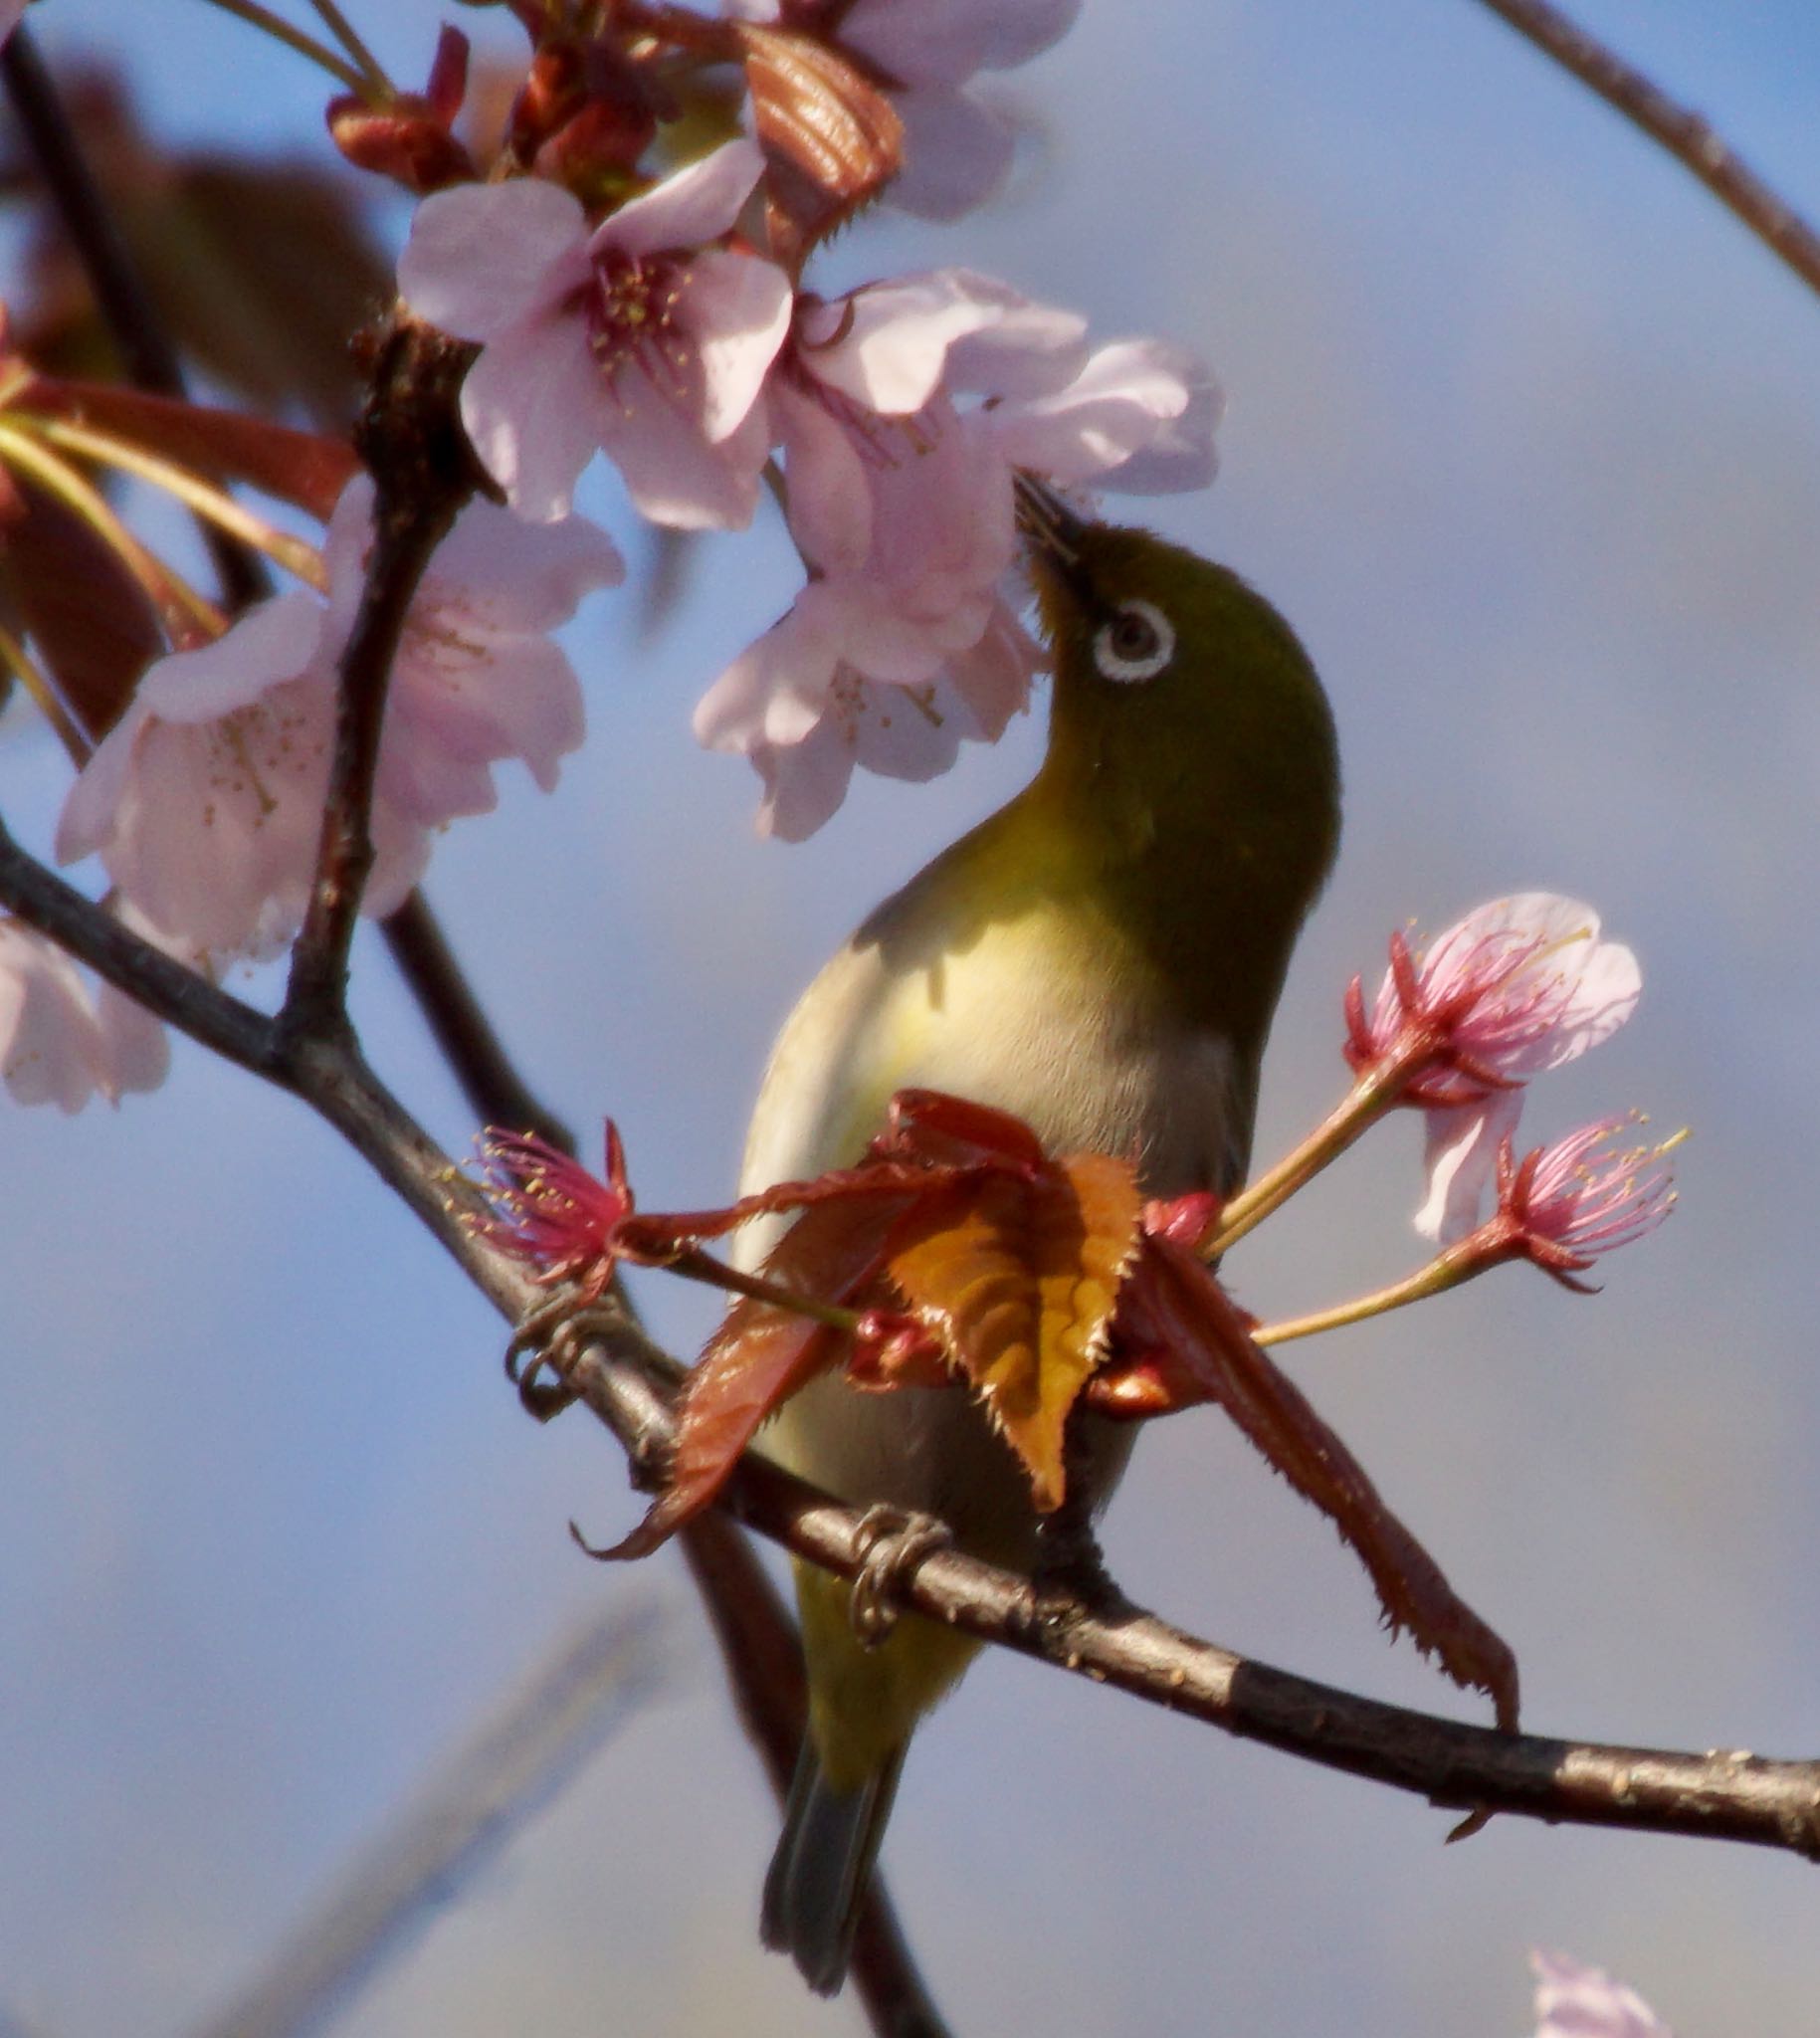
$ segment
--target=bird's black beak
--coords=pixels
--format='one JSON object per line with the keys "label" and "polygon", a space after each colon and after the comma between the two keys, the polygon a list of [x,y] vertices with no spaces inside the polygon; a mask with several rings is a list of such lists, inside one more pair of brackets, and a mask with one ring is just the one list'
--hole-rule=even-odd
{"label": "bird's black beak", "polygon": [[1065,580],[1072,579],[1081,563],[1088,522],[1073,510],[1053,488],[1021,469],[1014,480],[1016,522],[1031,551],[1033,565],[1054,569]]}

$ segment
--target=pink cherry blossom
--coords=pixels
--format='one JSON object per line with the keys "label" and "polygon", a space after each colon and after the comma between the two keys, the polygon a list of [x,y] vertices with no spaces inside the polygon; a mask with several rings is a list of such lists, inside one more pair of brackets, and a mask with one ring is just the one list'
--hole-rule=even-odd
{"label": "pink cherry blossom", "polygon": [[882,80],[906,129],[904,169],[886,193],[890,201],[926,219],[951,220],[994,195],[1010,169],[1015,134],[997,113],[964,88],[978,72],[1020,66],[1053,45],[1074,24],[1082,0],[859,0],[849,8],[831,8],[826,0],[726,0],[729,14],[820,32],[832,17],[836,43]]}
{"label": "pink cherry blossom", "polygon": [[[158,660],[143,676],[131,707],[80,774],[67,800],[57,835],[57,854],[66,862],[98,851],[111,880],[157,930],[219,955],[284,938],[302,919],[316,853],[333,739],[335,683],[320,654],[324,604],[302,590],[256,606],[217,642]],[[368,896],[370,910],[384,912],[400,903],[428,860],[427,836],[378,807],[372,821],[379,855]]]}
{"label": "pink cherry blossom", "polygon": [[153,1089],[164,1079],[168,1057],[162,1029],[144,1010],[105,985],[93,997],[74,961],[39,932],[12,918],[0,918],[0,1077],[14,1101],[22,1105],[53,1103],[66,1114],[75,1114],[96,1094],[114,1104],[123,1092]]}
{"label": "pink cherry blossom", "polygon": [[750,520],[770,438],[760,388],[789,323],[791,285],[777,266],[724,242],[764,167],[756,144],[743,138],[728,142],[626,204],[590,231],[579,201],[555,184],[531,178],[434,193],[419,206],[399,267],[400,290],[419,315],[483,347],[462,388],[463,423],[517,513],[545,521],[567,510],[578,476],[597,446],[619,466],[635,506],[652,521],[676,527],[738,527]]}
{"label": "pink cherry blossom", "polygon": [[[696,732],[707,746],[744,752],[759,772],[765,789],[757,821],[760,834],[798,842],[816,831],[839,808],[856,764],[883,775],[921,782],[952,766],[961,740],[994,741],[1027,698],[1029,675],[1040,654],[1007,610],[997,608],[979,642],[952,656],[935,678],[900,684],[869,681],[848,662],[827,653],[811,666],[814,689],[802,687],[797,610],[731,666],[696,711]],[[780,739],[763,734],[767,714],[784,732]],[[786,718],[779,706],[787,703],[808,719]]]}
{"label": "pink cherry blossom", "polygon": [[[289,939],[303,915],[316,857],[333,743],[336,669],[357,609],[371,527],[371,485],[359,478],[344,494],[327,532],[328,595],[293,591],[253,609],[215,643],[157,661],[143,677],[131,708],[76,779],[59,826],[56,852],[65,862],[99,851],[110,878],[157,935],[213,956],[268,949]],[[545,788],[582,733],[579,690],[565,657],[545,637],[587,589],[616,581],[624,570],[610,541],[580,518],[529,526],[490,504],[466,509],[433,561],[408,615],[389,695],[370,823],[377,856],[361,909],[378,917],[396,909],[428,863],[431,829],[494,804],[491,764],[520,754]]]}
{"label": "pink cherry blossom", "polygon": [[[1155,342],[1126,342],[1089,356],[1083,320],[970,271],[946,270],[866,287],[834,305],[804,299],[772,375],[769,404],[785,454],[787,518],[811,577],[788,614],[720,676],[697,713],[703,741],[750,756],[767,786],[760,829],[798,840],[838,806],[856,762],[891,775],[924,777],[951,764],[961,738],[994,739],[1025,699],[1044,654],[1018,625],[1007,597],[1016,554],[1012,467],[1054,464],[1068,481],[1108,479],[1154,451],[1157,482],[1186,485],[1189,465],[1211,474],[1213,383],[1188,356]],[[906,719],[889,698],[892,687],[922,688],[915,719]]]}
{"label": "pink cherry blossom", "polygon": [[[491,765],[513,756],[522,758],[543,791],[554,787],[559,759],[578,747],[585,732],[581,690],[567,657],[546,633],[569,620],[584,594],[623,580],[624,563],[608,536],[582,517],[532,525],[494,504],[477,501],[467,508],[433,557],[409,614],[391,679],[378,770],[377,796],[405,820],[430,828],[493,809],[497,799]],[[331,584],[322,644],[337,655],[353,625],[371,542],[372,489],[363,476],[346,489],[328,528],[324,554]]]}
{"label": "pink cherry blossom", "polygon": [[1083,485],[1129,493],[1175,493],[1208,486],[1216,470],[1215,432],[1223,409],[1223,394],[1203,362],[1183,348],[1152,338],[1112,342],[1095,351],[1067,384],[1054,390],[1024,394],[990,407],[985,418],[1006,461],[1066,487]]}
{"label": "pink cherry blossom", "polygon": [[1635,1009],[1642,985],[1636,957],[1626,945],[1601,939],[1599,917],[1588,905],[1559,895],[1525,892],[1480,907],[1443,932],[1424,953],[1413,953],[1401,933],[1392,935],[1390,966],[1367,1016],[1359,978],[1348,986],[1346,1058],[1356,1072],[1402,1070],[1399,1100],[1426,1109],[1428,1191],[1415,1220],[1418,1231],[1447,1244],[1473,1229],[1503,1141],[1514,1135],[1520,1113],[1520,1086],[1534,1076],[1573,1060],[1617,1031]]}
{"label": "pink cherry blossom", "polygon": [[1531,1953],[1530,1964],[1536,1978],[1534,2013],[1537,2021],[1534,2038],[1674,2038],[1670,2029],[1635,1991],[1617,1982],[1600,1969],[1540,1950]]}
{"label": "pink cherry blossom", "polygon": [[1509,1137],[1501,1142],[1496,1165],[1497,1209],[1489,1227],[1501,1235],[1505,1256],[1528,1258],[1571,1288],[1581,1286],[1568,1277],[1589,1268],[1598,1257],[1646,1235],[1663,1223],[1677,1201],[1670,1153],[1676,1141],[1614,1149],[1613,1142],[1635,1120],[1610,1117],[1587,1125],[1517,1161]]}

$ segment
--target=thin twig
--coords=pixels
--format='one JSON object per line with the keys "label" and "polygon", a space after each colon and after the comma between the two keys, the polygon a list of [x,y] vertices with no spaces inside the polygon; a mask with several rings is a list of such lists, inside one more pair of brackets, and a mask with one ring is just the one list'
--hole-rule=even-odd
{"label": "thin twig", "polygon": [[421,892],[414,891],[380,926],[389,951],[479,1122],[534,1133],[566,1153],[575,1152],[574,1135],[533,1096],[507,1055],[498,1033],[475,994],[437,918]]}
{"label": "thin twig", "polygon": [[1808,287],[1820,293],[1820,234],[1772,187],[1744,163],[1703,115],[1676,101],[1547,0],[1480,0],[1485,5],[1660,144],[1704,184]]}
{"label": "thin twig", "polygon": [[495,1857],[572,1772],[650,1698],[660,1678],[652,1656],[655,1624],[649,1608],[618,1606],[590,1617],[451,1758],[340,1880],[323,1906],[303,1925],[253,1984],[197,2034],[197,2038],[301,2038],[321,2028],[453,1892]]}
{"label": "thin twig", "polygon": [[[951,1550],[938,1550],[892,1588],[899,1604],[937,1622],[1310,1760],[1414,1793],[1477,1816],[1498,1811],[1549,1821],[1737,1841],[1785,1849],[1820,1861],[1820,1761],[1782,1761],[1725,1749],[1698,1753],[1587,1743],[1501,1732],[1374,1701],[1239,1657],[1121,1600],[1108,1611],[1053,1583],[1043,1585]],[[862,1511],[840,1506],[758,1457],[741,1460],[720,1503],[750,1528],[843,1577],[856,1575],[868,1549]],[[675,1440],[671,1391],[633,1339],[619,1349],[591,1343],[566,1378],[625,1444],[635,1467],[661,1468]]]}
{"label": "thin twig", "polygon": [[378,88],[361,70],[324,44],[290,23],[258,0],[211,0],[219,10],[240,19],[311,61],[350,92],[376,103],[379,99]]}
{"label": "thin twig", "polygon": [[[79,143],[69,114],[27,29],[18,27],[0,51],[0,76],[61,221],[74,246],[129,381],[142,389],[178,398],[187,395],[180,362]],[[222,597],[231,609],[242,609],[271,590],[260,562],[225,534],[204,523],[202,530],[221,583]]]}
{"label": "thin twig", "polygon": [[[1110,1612],[1051,1582],[1039,1592],[1029,1579],[943,1549],[891,1589],[906,1609],[1307,1759],[1408,1790],[1469,1813],[1504,1812],[1557,1822],[1737,1841],[1780,1848],[1820,1861],[1820,1761],[1783,1761],[1719,1749],[1701,1754],[1504,1733],[1373,1701],[1237,1656],[1126,1604]],[[311,1041],[275,1053],[273,1024],[145,945],[0,835],[0,905],[60,942],[118,988],[242,1066],[285,1084],[334,1125],[402,1197],[506,1319],[515,1322],[543,1293],[475,1228],[473,1190],[342,1040]],[[629,1321],[606,1342],[591,1342],[571,1364],[566,1382],[619,1437],[640,1482],[658,1480],[675,1442],[674,1389],[681,1370]],[[729,1513],[801,1556],[844,1577],[856,1574],[869,1547],[863,1511],[842,1506],[756,1457],[740,1461],[721,1497]]]}
{"label": "thin twig", "polygon": [[455,396],[475,350],[427,326],[400,318],[381,341],[372,384],[356,433],[356,447],[374,480],[373,529],[361,599],[339,666],[337,730],[316,873],[303,929],[294,950],[281,1027],[288,1032],[318,1037],[344,1024],[348,960],[360,900],[374,855],[369,822],[388,683],[413,598],[430,558],[482,478],[456,414]]}

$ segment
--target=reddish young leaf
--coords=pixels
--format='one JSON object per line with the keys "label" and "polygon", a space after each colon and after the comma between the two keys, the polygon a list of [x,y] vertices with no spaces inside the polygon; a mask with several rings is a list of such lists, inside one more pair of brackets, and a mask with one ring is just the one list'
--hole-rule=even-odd
{"label": "reddish young leaf", "polygon": [[1011,1114],[935,1090],[908,1089],[896,1093],[889,1108],[887,1131],[874,1141],[870,1150],[878,1156],[914,1156],[927,1163],[986,1164],[1039,1169],[1049,1165],[1045,1150],[1030,1127]]}
{"label": "reddish young leaf", "polygon": [[140,392],[123,386],[39,376],[16,398],[18,408],[86,423],[220,482],[245,482],[325,521],[357,465],[351,446],[344,438],[282,427],[253,416]]}
{"label": "reddish young leaf", "polygon": [[146,665],[163,649],[163,640],[145,590],[89,523],[49,495],[15,478],[13,514],[0,525],[0,592],[51,673],[65,702],[85,731],[98,743],[123,712]]}
{"label": "reddish young leaf", "polygon": [[[1250,1335],[1246,1321],[1206,1267],[1190,1252],[1162,1237],[1147,1237],[1126,1285],[1114,1333],[1119,1349],[1137,1353],[1140,1363],[1166,1351],[1168,1367],[1184,1398],[1217,1401],[1271,1464],[1308,1500],[1324,1512],[1363,1561],[1392,1632],[1406,1628],[1422,1653],[1433,1655],[1456,1684],[1484,1691],[1492,1700],[1500,1727],[1516,1731],[1519,1673],[1510,1647],[1456,1595],[1439,1568],[1408,1529],[1387,1510],[1369,1479],[1339,1439]],[[1102,1412],[1117,1412],[1115,1358],[1106,1380],[1113,1390]]]}
{"label": "reddish young leaf", "polygon": [[918,1317],[938,1331],[1031,1475],[1035,1506],[1050,1512],[1064,1499],[1063,1436],[1069,1411],[1104,1354],[1121,1278],[1138,1238],[1140,1199],[1131,1166],[1106,1156],[1080,1155],[1019,1174],[986,1174],[919,1201],[899,1220],[886,1268]]}
{"label": "reddish young leaf", "polygon": [[[848,1340],[825,1325],[769,1304],[743,1299],[736,1301],[687,1379],[680,1404],[678,1438],[669,1481],[644,1521],[607,1554],[628,1559],[647,1554],[712,1501],[765,1419],[811,1377],[841,1361]],[[876,1276],[892,1224],[905,1205],[902,1196],[826,1202],[803,1213],[764,1263],[764,1275],[794,1292],[846,1304]]]}

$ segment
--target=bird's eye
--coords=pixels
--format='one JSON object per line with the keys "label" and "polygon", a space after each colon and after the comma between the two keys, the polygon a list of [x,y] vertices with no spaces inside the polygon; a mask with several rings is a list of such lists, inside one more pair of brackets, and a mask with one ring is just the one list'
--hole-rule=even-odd
{"label": "bird's eye", "polygon": [[1118,683],[1140,683],[1152,679],[1165,668],[1174,654],[1175,638],[1172,626],[1158,608],[1146,600],[1132,599],[1120,604],[1111,619],[1101,627],[1094,640],[1094,657],[1102,677]]}

